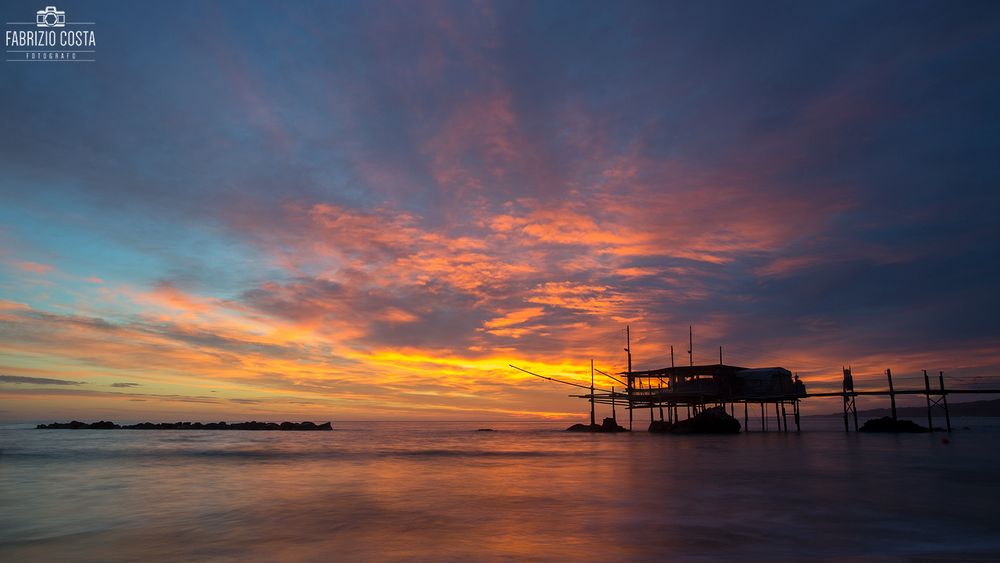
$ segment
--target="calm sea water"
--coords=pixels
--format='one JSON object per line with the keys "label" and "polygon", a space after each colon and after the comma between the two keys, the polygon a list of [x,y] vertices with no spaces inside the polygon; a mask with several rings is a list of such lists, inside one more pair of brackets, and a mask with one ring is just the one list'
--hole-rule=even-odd
{"label": "calm sea water", "polygon": [[[594,435],[564,433],[558,423],[336,423],[334,433],[171,431],[48,431],[6,427],[0,433],[0,559],[12,561],[291,560],[380,561],[398,559],[436,560],[738,560],[1000,558],[998,461],[1000,457],[1000,430],[978,421],[957,421],[972,428],[954,433],[946,444],[942,435],[848,435],[837,431],[837,420],[808,420],[802,434],[754,433],[732,436]],[[497,432],[475,432],[478,427],[496,428]]]}

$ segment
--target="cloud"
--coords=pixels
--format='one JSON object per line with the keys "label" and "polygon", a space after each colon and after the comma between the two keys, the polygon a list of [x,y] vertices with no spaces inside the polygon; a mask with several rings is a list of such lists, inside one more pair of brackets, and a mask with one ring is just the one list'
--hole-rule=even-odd
{"label": "cloud", "polygon": [[129,388],[141,386],[139,383],[129,382],[115,382],[110,385],[111,387],[120,388]]}
{"label": "cloud", "polygon": [[23,261],[21,262],[15,262],[14,265],[18,268],[26,272],[41,274],[51,273],[55,269],[52,265],[34,262]]}
{"label": "cloud", "polygon": [[46,385],[73,386],[86,384],[85,382],[73,381],[49,378],[39,377],[17,376],[0,374],[0,383],[23,384]]}

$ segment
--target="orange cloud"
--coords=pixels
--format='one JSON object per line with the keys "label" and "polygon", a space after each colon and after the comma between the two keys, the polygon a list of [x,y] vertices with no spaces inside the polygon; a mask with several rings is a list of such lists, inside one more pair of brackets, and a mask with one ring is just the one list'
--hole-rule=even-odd
{"label": "orange cloud", "polygon": [[144,300],[148,303],[169,309],[173,309],[185,313],[195,314],[204,312],[208,310],[210,306],[205,300],[194,297],[171,284],[166,282],[161,282],[155,287],[153,291],[138,296],[139,300]]}

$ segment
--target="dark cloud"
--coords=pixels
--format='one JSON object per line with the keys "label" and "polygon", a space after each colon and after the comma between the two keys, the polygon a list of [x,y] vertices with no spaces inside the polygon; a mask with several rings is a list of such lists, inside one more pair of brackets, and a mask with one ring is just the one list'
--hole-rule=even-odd
{"label": "dark cloud", "polygon": [[120,388],[129,388],[141,386],[139,383],[129,382],[116,382],[111,384],[111,387]]}
{"label": "dark cloud", "polygon": [[90,397],[118,399],[154,399],[159,401],[188,403],[211,404],[218,404],[222,401],[210,397],[200,396],[192,396],[173,394],[151,394],[105,391],[81,389],[10,389],[3,392],[12,396],[28,395],[47,396]]}
{"label": "dark cloud", "polygon": [[86,384],[83,382],[73,381],[49,378],[21,376],[5,375],[0,374],[0,383],[23,384],[46,385],[73,386]]}
{"label": "dark cloud", "polygon": [[263,401],[252,399],[247,399],[233,398],[228,400],[231,402],[241,404],[258,404]]}

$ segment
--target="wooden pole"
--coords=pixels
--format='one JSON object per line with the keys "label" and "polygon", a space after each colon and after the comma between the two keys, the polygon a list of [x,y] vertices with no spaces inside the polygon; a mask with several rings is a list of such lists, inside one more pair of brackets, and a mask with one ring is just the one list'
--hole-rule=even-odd
{"label": "wooden pole", "polygon": [[843,390],[844,394],[843,399],[843,419],[845,428],[845,432],[849,432],[848,401],[848,397],[847,393],[853,389],[853,383],[850,368],[843,368]]}
{"label": "wooden pole", "polygon": [[943,404],[945,413],[946,421],[946,427],[948,432],[951,432],[950,418],[947,400],[947,394],[945,388],[943,372],[942,370],[939,374],[939,380],[942,399]]}
{"label": "wooden pole", "polygon": [[719,364],[722,365],[723,365],[723,348],[721,345],[719,348]]}
{"label": "wooden pole", "polygon": [[595,409],[594,386],[594,361],[592,358],[591,363],[591,371],[590,404],[591,408],[590,413],[590,423],[592,427],[596,426]]}
{"label": "wooden pole", "polygon": [[857,396],[854,392],[853,385],[853,381],[851,391],[854,396],[854,402],[852,402],[854,408],[852,410],[855,433],[858,431],[858,418],[856,400],[856,396]]}
{"label": "wooden pole", "polygon": [[565,381],[559,379],[541,375],[524,369],[516,366],[512,364],[509,364],[509,367],[536,377],[547,380],[584,389],[590,389],[588,386],[581,384]]}
{"label": "wooden pole", "polygon": [[784,430],[784,432],[788,432],[786,413],[785,403],[783,400],[781,403],[781,414]]}
{"label": "wooden pole", "polygon": [[626,327],[626,333],[627,345],[625,349],[627,353],[627,381],[628,387],[627,391],[629,407],[629,430],[632,431],[633,421],[633,387],[634,387],[632,371],[632,361],[630,349],[630,330],[628,324]]}
{"label": "wooden pole", "polygon": [[615,395],[614,386],[612,386],[611,389],[611,396],[612,414],[612,418],[616,423],[617,419],[616,416],[615,399]]}
{"label": "wooden pole", "polygon": [[764,402],[760,403],[761,413],[761,424],[762,432],[766,432],[767,430],[766,418],[767,418]]}
{"label": "wooden pole", "polygon": [[658,386],[658,398],[660,421],[663,422],[664,420],[663,402],[662,391],[662,387],[663,383],[661,379]]}
{"label": "wooden pole", "polygon": [[800,432],[800,421],[799,404],[799,400],[797,397],[794,402],[794,419],[796,426],[796,432]]}
{"label": "wooden pole", "polygon": [[[649,417],[651,424],[654,420],[654,412],[652,394],[652,384],[651,379],[648,383],[648,388],[650,399],[649,406],[650,404],[649,411]],[[662,408],[661,411],[662,413]]]}
{"label": "wooden pole", "polygon": [[[678,422],[677,407],[676,402],[672,402],[668,407],[668,415],[672,424]],[[671,372],[669,383],[671,395],[676,391],[676,376]],[[674,348],[671,344],[670,349],[671,368],[675,368],[674,352]]]}
{"label": "wooden pole", "polygon": [[744,401],[744,428],[748,433],[749,431],[748,420],[748,408],[747,403],[748,402]]}
{"label": "wooden pole", "polygon": [[889,389],[889,393],[891,405],[891,414],[894,421],[897,420],[897,411],[896,407],[895,394],[893,386],[891,371],[890,369],[886,369],[886,374],[888,382]]}
{"label": "wooden pole", "polygon": [[689,365],[693,367],[693,328],[689,324],[689,351],[688,349],[689,357]]}
{"label": "wooden pole", "polygon": [[778,402],[775,402],[775,411],[776,417],[777,431],[782,431],[781,418],[779,410]]}
{"label": "wooden pole", "polygon": [[601,374],[618,383],[621,385],[627,385],[619,379],[595,367],[594,371],[599,374]]}
{"label": "wooden pole", "polygon": [[925,394],[927,409],[927,415],[928,427],[929,431],[933,432],[932,413],[930,394],[930,387],[929,378],[927,370],[923,370],[923,373],[925,385]]}

